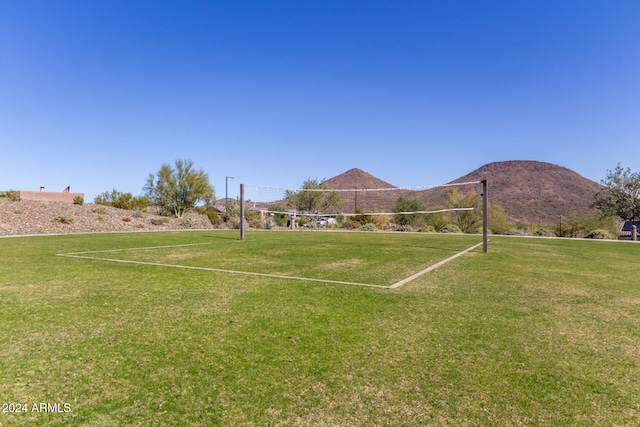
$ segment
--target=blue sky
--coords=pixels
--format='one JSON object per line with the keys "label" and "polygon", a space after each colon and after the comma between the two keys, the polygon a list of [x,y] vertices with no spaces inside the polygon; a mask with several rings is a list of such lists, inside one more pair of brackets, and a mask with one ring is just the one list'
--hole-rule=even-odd
{"label": "blue sky", "polygon": [[157,171],[161,164],[189,158],[207,172],[219,198],[225,197],[225,176],[236,177],[229,181],[229,196],[237,196],[239,183],[296,188],[307,178],[330,178],[356,166],[397,186],[431,185],[451,181],[487,163],[505,160],[537,160],[562,165],[598,183],[619,162],[635,171],[640,171],[640,4],[639,0],[333,1],[281,1],[3,0],[0,4],[0,189],[61,191],[69,184],[73,192],[84,192],[89,202],[98,194],[113,189],[140,195],[148,175]]}

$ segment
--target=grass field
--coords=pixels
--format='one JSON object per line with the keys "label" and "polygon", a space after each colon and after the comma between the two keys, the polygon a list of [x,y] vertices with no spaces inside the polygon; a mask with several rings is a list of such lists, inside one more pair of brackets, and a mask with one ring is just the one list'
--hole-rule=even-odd
{"label": "grass field", "polygon": [[3,331],[0,341],[0,425],[157,426],[191,425],[322,426],[350,425],[395,426],[454,425],[640,425],[640,244],[577,240],[492,237],[487,255],[477,248],[395,289],[385,288],[480,242],[480,237],[418,234],[300,232],[252,232],[240,243],[236,232],[193,231],[185,232],[49,236],[0,239],[0,323]]}

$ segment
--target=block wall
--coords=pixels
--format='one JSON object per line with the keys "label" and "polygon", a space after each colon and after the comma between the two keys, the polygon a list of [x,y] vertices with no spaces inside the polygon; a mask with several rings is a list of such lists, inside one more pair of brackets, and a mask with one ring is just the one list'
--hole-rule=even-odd
{"label": "block wall", "polygon": [[23,200],[30,200],[41,201],[58,202],[73,203],[75,197],[80,197],[84,199],[84,193],[70,193],[58,192],[24,191],[19,191],[20,198]]}

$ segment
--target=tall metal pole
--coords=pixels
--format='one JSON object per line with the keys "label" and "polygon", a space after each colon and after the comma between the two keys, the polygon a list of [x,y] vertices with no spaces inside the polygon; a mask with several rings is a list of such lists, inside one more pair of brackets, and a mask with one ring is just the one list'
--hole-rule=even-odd
{"label": "tall metal pole", "polygon": [[244,240],[245,231],[244,224],[245,223],[244,218],[244,184],[240,184],[240,240]]}
{"label": "tall metal pole", "polygon": [[483,206],[483,252],[486,253],[488,249],[488,184],[486,179],[482,181]]}
{"label": "tall metal pole", "polygon": [[226,178],[225,195],[225,203],[227,202],[228,196],[228,179],[236,179],[233,177],[227,176],[224,178]]}

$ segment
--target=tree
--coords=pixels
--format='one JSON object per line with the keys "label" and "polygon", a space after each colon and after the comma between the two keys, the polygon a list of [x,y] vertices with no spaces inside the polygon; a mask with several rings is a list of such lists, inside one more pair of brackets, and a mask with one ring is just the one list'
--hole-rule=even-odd
{"label": "tree", "polygon": [[201,169],[195,171],[192,160],[175,160],[175,169],[168,164],[162,164],[156,175],[150,172],[144,189],[149,200],[166,212],[180,217],[186,212],[194,210],[198,204],[212,203],[215,199],[213,187],[209,183],[208,175]]}
{"label": "tree", "polygon": [[286,190],[285,198],[296,210],[313,213],[331,213],[336,210],[341,206],[342,200],[339,193],[335,191],[331,191],[331,189],[324,181],[319,182],[317,178],[313,179],[310,178],[304,182],[300,190],[296,191]]}
{"label": "tree", "polygon": [[607,177],[601,182],[605,187],[596,193],[593,206],[598,209],[605,215],[614,215],[628,221],[640,220],[640,173],[632,173],[630,168],[624,169],[619,163],[613,171],[607,169]]}
{"label": "tree", "polygon": [[425,219],[425,214],[407,214],[401,212],[416,212],[425,211],[425,207],[423,203],[417,200],[400,196],[396,201],[392,209],[396,213],[395,218],[396,223],[401,226],[419,226],[424,225]]}
{"label": "tree", "polygon": [[[465,233],[473,232],[482,223],[482,213],[478,210],[463,210],[459,211],[455,211],[450,214],[454,219],[457,226]],[[472,208],[476,207],[478,203],[476,194],[472,193],[463,194],[459,189],[453,187],[445,196],[445,204],[447,208],[455,209],[466,208]]]}

